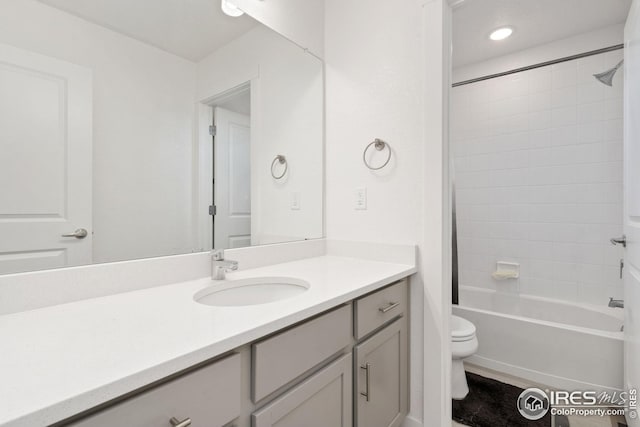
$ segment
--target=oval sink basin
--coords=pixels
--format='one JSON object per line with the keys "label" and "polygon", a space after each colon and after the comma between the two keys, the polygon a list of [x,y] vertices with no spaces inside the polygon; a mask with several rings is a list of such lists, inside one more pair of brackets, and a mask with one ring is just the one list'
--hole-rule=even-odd
{"label": "oval sink basin", "polygon": [[284,300],[301,294],[308,290],[310,286],[307,282],[297,279],[296,278],[256,278],[227,281],[208,287],[197,292],[194,296],[194,300],[199,303],[212,306],[247,306],[263,304]]}

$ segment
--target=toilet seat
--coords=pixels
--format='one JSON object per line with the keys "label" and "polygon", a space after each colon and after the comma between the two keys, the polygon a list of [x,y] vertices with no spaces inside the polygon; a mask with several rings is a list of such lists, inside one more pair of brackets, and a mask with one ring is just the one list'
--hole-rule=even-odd
{"label": "toilet seat", "polygon": [[474,324],[467,320],[458,316],[452,315],[451,318],[451,338],[452,342],[461,342],[473,340],[475,337],[476,332],[476,328]]}

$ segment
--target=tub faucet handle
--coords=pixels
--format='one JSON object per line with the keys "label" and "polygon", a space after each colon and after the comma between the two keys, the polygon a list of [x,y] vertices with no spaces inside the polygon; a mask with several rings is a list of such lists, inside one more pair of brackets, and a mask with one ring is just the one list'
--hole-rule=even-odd
{"label": "tub faucet handle", "polygon": [[611,296],[608,305],[608,307],[613,308],[624,308],[624,300],[620,299],[615,299],[612,297]]}

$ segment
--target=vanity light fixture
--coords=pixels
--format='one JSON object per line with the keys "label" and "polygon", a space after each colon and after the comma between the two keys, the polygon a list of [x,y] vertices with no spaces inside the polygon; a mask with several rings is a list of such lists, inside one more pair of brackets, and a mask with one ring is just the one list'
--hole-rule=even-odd
{"label": "vanity light fixture", "polygon": [[502,27],[493,31],[489,36],[490,39],[494,41],[498,41],[503,40],[511,36],[513,32],[513,28],[511,27]]}
{"label": "vanity light fixture", "polygon": [[244,14],[244,12],[229,0],[221,0],[221,8],[224,13],[229,16],[234,17],[238,17]]}

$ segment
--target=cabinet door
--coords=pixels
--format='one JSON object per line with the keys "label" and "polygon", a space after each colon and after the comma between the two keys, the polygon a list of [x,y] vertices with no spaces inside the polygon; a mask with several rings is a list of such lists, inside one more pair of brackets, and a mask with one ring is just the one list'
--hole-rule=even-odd
{"label": "cabinet door", "polygon": [[355,395],[356,427],[399,427],[406,416],[408,401],[408,348],[406,318],[400,318],[390,325],[356,347],[356,386]]}
{"label": "cabinet door", "polygon": [[253,414],[253,427],[352,427],[352,359],[351,354],[347,354],[267,406]]}

